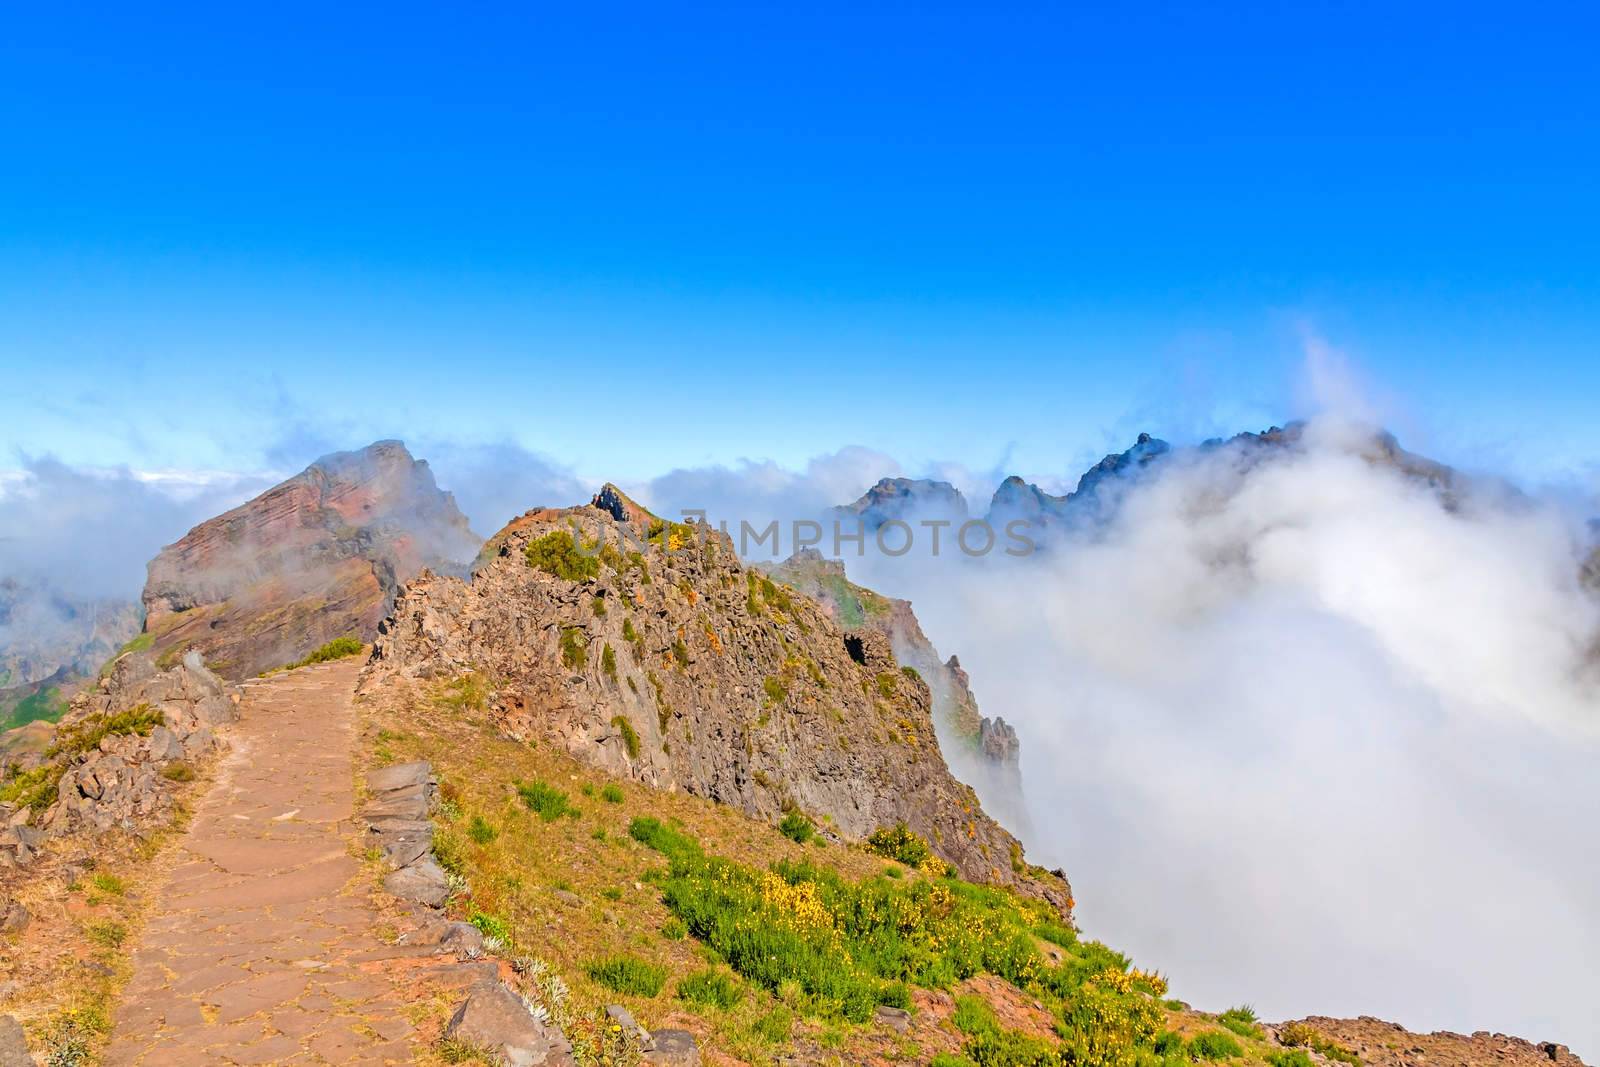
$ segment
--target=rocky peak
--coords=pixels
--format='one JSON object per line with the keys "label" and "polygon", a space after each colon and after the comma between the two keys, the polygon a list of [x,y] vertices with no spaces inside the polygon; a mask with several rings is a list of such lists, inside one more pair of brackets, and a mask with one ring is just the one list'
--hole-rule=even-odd
{"label": "rocky peak", "polygon": [[1004,480],[992,497],[989,510],[989,521],[996,524],[1015,519],[1021,519],[1031,522],[1044,522],[1063,514],[1067,499],[1046,493],[1037,486],[1014,475]]}
{"label": "rocky peak", "polygon": [[647,526],[656,516],[635,502],[614,485],[607,482],[592,500],[590,506],[605,511],[618,523],[630,523],[639,528]]}
{"label": "rocky peak", "polygon": [[556,744],[583,761],[657,788],[687,790],[775,822],[787,810],[801,809],[832,834],[857,839],[903,821],[971,880],[1014,885],[1071,911],[1066,883],[1026,866],[1017,840],[983,811],[974,792],[950,774],[934,730],[930,684],[899,657],[887,633],[843,627],[828,607],[740,561],[729,538],[703,525],[619,520],[610,493],[586,507],[528,512],[498,534],[470,580],[426,575],[405,586],[380,632],[363,687],[438,686],[469,674],[491,681],[491,708],[507,734]]}
{"label": "rocky peak", "polygon": [[832,509],[835,515],[842,518],[861,520],[868,531],[874,530],[886,522],[893,520],[905,521],[923,518],[965,520],[968,516],[968,507],[963,495],[948,482],[926,479],[886,478],[877,482],[853,503]]}
{"label": "rocky peak", "polygon": [[1065,498],[1070,503],[1086,505],[1097,504],[1101,487],[1109,479],[1123,478],[1141,472],[1151,464],[1169,454],[1172,447],[1165,442],[1141,431],[1134,445],[1122,453],[1108,454],[1081,476],[1074,491]]}
{"label": "rocky peak", "polygon": [[294,660],[334,637],[351,634],[370,640],[400,584],[426,567],[449,569],[471,558],[479,543],[450,494],[439,489],[426,462],[415,460],[400,441],[381,441],[358,451],[332,454],[241,506],[196,527],[150,562],[143,599],[147,615],[145,627],[166,662],[185,648],[199,648],[220,674],[238,679]]}

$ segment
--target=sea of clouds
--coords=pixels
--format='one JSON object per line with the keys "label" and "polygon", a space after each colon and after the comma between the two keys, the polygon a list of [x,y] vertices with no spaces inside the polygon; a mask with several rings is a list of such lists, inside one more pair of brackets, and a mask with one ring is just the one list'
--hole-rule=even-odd
{"label": "sea of clouds", "polygon": [[[1236,447],[1185,449],[1120,488],[1103,522],[1060,534],[1031,556],[847,557],[852,579],[909,600],[941,654],[959,653],[986,715],[1003,715],[1021,734],[1031,859],[1068,870],[1085,930],[1171,976],[1175,994],[1213,1011],[1247,1001],[1266,1017],[1374,1014],[1420,1029],[1491,1029],[1565,1042],[1590,1059],[1600,1056],[1600,1024],[1592,1002],[1600,952],[1599,715],[1594,661],[1600,606],[1578,577],[1592,540],[1593,492],[1520,491],[1491,476],[1466,476],[1448,495],[1362,455],[1373,428],[1348,407],[1311,419],[1300,445],[1262,458]],[[0,483],[0,575],[37,574],[72,595],[137,597],[147,559],[194,524],[257,492],[276,477],[85,471],[27,458]],[[794,470],[760,460],[672,473],[623,487],[665,515],[692,508],[737,523],[812,517],[902,469],[890,456],[850,447]],[[484,535],[530,505],[579,503],[597,486],[556,461],[517,447],[413,443]],[[950,467],[919,471],[956,479],[980,514],[997,477]]]}

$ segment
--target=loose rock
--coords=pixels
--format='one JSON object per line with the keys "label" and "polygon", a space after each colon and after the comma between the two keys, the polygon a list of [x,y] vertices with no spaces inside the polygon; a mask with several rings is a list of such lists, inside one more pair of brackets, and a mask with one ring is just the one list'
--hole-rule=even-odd
{"label": "loose rock", "polygon": [[559,1031],[540,1022],[531,1015],[520,997],[499,981],[476,986],[446,1025],[446,1034],[497,1052],[510,1067],[570,1067],[575,1064],[569,1044]]}

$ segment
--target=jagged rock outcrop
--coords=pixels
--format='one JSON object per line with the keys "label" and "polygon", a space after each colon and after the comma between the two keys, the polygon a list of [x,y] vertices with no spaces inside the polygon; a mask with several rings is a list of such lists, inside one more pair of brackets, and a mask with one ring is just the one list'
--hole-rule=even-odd
{"label": "jagged rock outcrop", "polygon": [[[1270,1025],[1266,1029],[1280,1041],[1294,1029],[1331,1041],[1368,1067],[1411,1067],[1434,1064],[1456,1067],[1583,1067],[1583,1061],[1566,1046],[1551,1041],[1533,1042],[1509,1035],[1480,1031],[1467,1035],[1441,1031],[1424,1034],[1411,1032],[1398,1024],[1367,1016],[1347,1020],[1315,1016],[1293,1023]],[[1313,1060],[1332,1063],[1334,1059],[1318,1055]]]}
{"label": "jagged rock outcrop", "polygon": [[1064,496],[1052,495],[1016,476],[1007,477],[992,497],[987,519],[997,529],[1012,521],[1023,520],[1032,531],[1046,531],[1066,524],[1087,523],[1102,518],[1114,503],[1113,486],[1120,487],[1172,452],[1168,443],[1141,432],[1134,445],[1124,452],[1108,454],[1081,475],[1074,490]]}
{"label": "jagged rock outcrop", "polygon": [[426,462],[414,460],[401,442],[385,440],[358,451],[330,455],[240,507],[201,524],[151,562],[143,599],[147,615],[145,627],[163,658],[189,648],[199,649],[215,671],[234,680],[294,661],[333,638],[351,634],[370,641],[401,583],[425,568],[448,569],[468,562],[480,546],[451,495],[439,489]]}
{"label": "jagged rock outcrop", "polygon": [[899,662],[916,670],[928,685],[932,698],[932,713],[947,758],[957,765],[958,773],[965,770],[961,756],[969,753],[984,760],[982,770],[1020,808],[1019,744],[1015,732],[1000,719],[992,720],[982,716],[968,676],[955,656],[943,661],[917,620],[910,601],[881,595],[849,581],[844,561],[824,558],[818,550],[807,548],[768,570],[772,576],[814,599],[847,631],[870,629],[886,635]]}
{"label": "jagged rock outcrop", "polygon": [[218,728],[237,719],[238,693],[205,668],[195,653],[169,671],[157,671],[150,655],[132,654],[122,657],[97,689],[80,695],[55,729],[51,744],[45,751],[10,768],[4,783],[18,793],[11,805],[0,805],[0,868],[29,866],[47,837],[80,831],[99,832],[115,829],[141,833],[170,816],[177,781],[164,772],[177,762],[202,759],[219,746]]}
{"label": "jagged rock outcrop", "polygon": [[554,742],[587,762],[655,787],[688,790],[771,820],[796,807],[843,836],[860,837],[903,821],[972,881],[1009,883],[1070,910],[1070,891],[1064,881],[1026,866],[1017,840],[984,813],[972,789],[952,777],[934,737],[929,684],[897,660],[888,637],[874,630],[848,631],[817,601],[741,564],[729,539],[707,527],[617,518],[620,493],[610,488],[587,507],[530,512],[500,531],[471,581],[425,574],[404,587],[380,633],[362,686],[369,689],[409,679],[431,684],[472,671],[489,680],[507,733]]}

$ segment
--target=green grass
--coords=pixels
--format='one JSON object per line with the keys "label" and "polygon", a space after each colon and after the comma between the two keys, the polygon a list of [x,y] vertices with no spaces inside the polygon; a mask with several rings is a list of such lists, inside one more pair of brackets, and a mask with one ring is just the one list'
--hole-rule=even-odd
{"label": "green grass", "polygon": [[956,997],[956,1009],[951,1021],[967,1038],[965,1051],[971,1062],[983,1067],[1057,1067],[1062,1061],[1053,1045],[1045,1040],[1004,1030],[987,1002],[975,996]]}
{"label": "green grass", "polygon": [[593,962],[585,970],[591,979],[614,992],[649,998],[659,995],[667,978],[667,968],[631,956],[619,955]]}
{"label": "green grass", "polygon": [[525,550],[525,559],[530,567],[570,582],[581,582],[591,580],[599,576],[600,562],[597,556],[580,552],[572,534],[564,530],[558,530],[544,535],[529,542]]}
{"label": "green grass", "polygon": [[486,845],[495,840],[499,834],[499,830],[479,815],[473,815],[466,831],[470,839],[480,845]]}
{"label": "green grass", "polygon": [[788,697],[788,689],[782,679],[776,676],[767,676],[763,682],[763,690],[770,705],[781,705]]}
{"label": "green grass", "polygon": [[574,627],[562,628],[560,639],[561,662],[569,668],[580,669],[587,665],[587,640],[582,631]]}
{"label": "green grass", "polygon": [[196,774],[191,765],[181,760],[175,760],[162,768],[161,773],[162,777],[170,781],[179,782],[187,782],[195,780]]}
{"label": "green grass", "polygon": [[601,799],[608,803],[615,804],[622,804],[625,798],[624,793],[620,786],[614,783],[608,783],[602,787],[600,794]]}
{"label": "green grass", "polygon": [[611,725],[617,729],[622,737],[626,751],[630,759],[637,759],[641,751],[641,740],[636,730],[626,717],[619,715],[611,719]]}
{"label": "green grass", "polygon": [[126,892],[126,885],[120,877],[110,873],[96,873],[90,877],[89,882],[90,886],[98,891],[112,895],[121,896]]}
{"label": "green grass", "polygon": [[602,670],[607,677],[614,681],[618,678],[617,662],[614,650],[610,643],[605,643],[602,654]]}
{"label": "green grass", "polygon": [[1214,1061],[1242,1057],[1245,1052],[1235,1038],[1220,1031],[1208,1031],[1197,1035],[1187,1042],[1187,1049],[1190,1059],[1196,1062],[1205,1061]]}
{"label": "green grass", "polygon": [[539,781],[517,783],[517,791],[527,808],[546,821],[553,821],[571,811],[568,795],[564,792]]}
{"label": "green grass", "polygon": [[1294,1050],[1271,1050],[1266,1053],[1266,1062],[1272,1067],[1315,1067],[1307,1052],[1296,1049]]}
{"label": "green grass", "polygon": [[0,731],[16,728],[36,721],[57,722],[68,708],[68,702],[62,698],[60,688],[47,687],[18,700],[7,713],[0,715]]}
{"label": "green grass", "polygon": [[731,1009],[743,998],[744,989],[732,975],[713,969],[705,969],[686,976],[679,981],[677,987],[677,998],[690,1003],[712,1006],[725,1010]]}
{"label": "green grass", "polygon": [[804,844],[814,836],[815,827],[812,821],[800,811],[792,811],[784,817],[778,825],[779,830],[787,837],[799,844]]}
{"label": "green grass", "polygon": [[352,635],[344,635],[328,642],[319,647],[302,659],[296,666],[303,666],[324,663],[356,655],[362,652],[365,646],[359,637]]}
{"label": "green grass", "polygon": [[88,924],[84,930],[86,937],[95,944],[105,949],[115,949],[121,947],[128,935],[127,927],[123,923],[113,920],[103,920]]}

